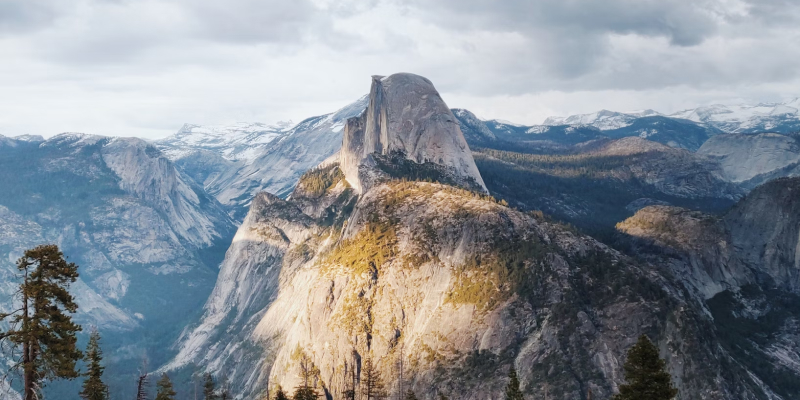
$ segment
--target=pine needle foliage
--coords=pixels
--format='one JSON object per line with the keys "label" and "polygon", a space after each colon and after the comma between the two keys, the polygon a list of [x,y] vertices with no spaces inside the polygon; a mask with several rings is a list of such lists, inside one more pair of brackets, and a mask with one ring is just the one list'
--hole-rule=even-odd
{"label": "pine needle foliage", "polygon": [[323,195],[326,191],[334,186],[344,179],[344,174],[338,166],[338,164],[323,167],[319,167],[309,170],[301,176],[297,186],[305,191],[308,196],[312,198],[317,198]]}
{"label": "pine needle foliage", "polygon": [[279,385],[275,394],[274,400],[289,400],[288,396],[287,395],[284,391],[282,387]]}
{"label": "pine needle foliage", "polygon": [[629,351],[624,365],[626,384],[619,386],[620,393],[614,396],[612,400],[638,400],[642,399],[655,400],[672,400],[678,393],[677,389],[673,387],[670,376],[666,369],[665,362],[659,356],[658,350],[646,335],[641,335],[637,342]]}
{"label": "pine needle foliage", "polygon": [[511,366],[508,377],[509,377],[509,381],[506,387],[505,396],[505,400],[524,400],[523,394],[520,389],[520,384],[516,370],[513,365]]}
{"label": "pine needle foliage", "polygon": [[83,400],[107,400],[109,396],[108,386],[103,382],[102,377],[105,368],[101,364],[103,357],[99,342],[100,340],[100,335],[97,329],[93,329],[91,333],[85,354],[85,361],[87,365],[86,379],[83,384],[82,390],[79,395]]}
{"label": "pine needle foliage", "polygon": [[362,395],[365,400],[380,399],[384,399],[388,396],[385,389],[380,372],[374,364],[371,358],[367,358],[364,364],[362,374],[361,385]]}
{"label": "pine needle foliage", "polygon": [[176,393],[174,390],[173,385],[169,377],[166,373],[163,373],[160,378],[157,382],[157,392],[155,400],[175,400]]}
{"label": "pine needle foliage", "polygon": [[26,251],[17,262],[17,268],[21,273],[22,282],[17,293],[20,300],[19,308],[9,313],[0,313],[0,321],[8,322],[10,329],[0,333],[0,341],[6,340],[16,349],[21,349],[22,354],[13,360],[10,368],[12,372],[21,372],[23,379],[22,395],[24,400],[34,400],[40,398],[38,393],[48,379],[72,379],[78,377],[79,373],[76,369],[76,362],[82,358],[82,352],[76,348],[76,334],[82,328],[73,322],[71,315],[77,311],[78,307],[69,291],[70,284],[75,282],[78,276],[78,266],[65,260],[63,254],[56,245],[42,245]]}

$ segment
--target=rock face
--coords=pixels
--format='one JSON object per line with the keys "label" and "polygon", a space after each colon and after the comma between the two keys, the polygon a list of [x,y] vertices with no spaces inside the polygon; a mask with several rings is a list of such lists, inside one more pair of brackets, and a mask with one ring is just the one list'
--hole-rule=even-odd
{"label": "rock face", "polygon": [[655,206],[645,208],[618,226],[620,230],[649,244],[644,246],[633,245],[640,256],[665,260],[675,274],[705,302],[704,307],[712,318],[720,349],[737,362],[736,366],[730,365],[729,370],[745,370],[759,398],[786,399],[798,398],[800,391],[794,383],[800,376],[800,342],[796,333],[800,316],[800,293],[798,260],[800,196],[800,178],[780,178],[756,188],[721,218],[672,207]]}
{"label": "rock face", "polygon": [[782,289],[800,294],[800,178],[780,178],[760,186],[747,195],[745,200],[737,204],[724,218],[724,225],[730,233],[730,242],[743,264],[770,277],[774,285]]}
{"label": "rock face", "polygon": [[[163,351],[179,334],[188,317],[202,304],[212,290],[217,267],[236,227],[219,204],[172,164],[158,149],[142,140],[129,138],[112,138],[79,134],[62,134],[49,139],[12,140],[11,146],[0,146],[0,230],[0,273],[3,277],[1,306],[6,310],[16,281],[15,262],[24,250],[45,243],[56,243],[70,260],[79,265],[80,280],[71,288],[80,308],[76,319],[85,326],[96,325],[102,332],[107,357],[109,382],[115,393],[126,394],[131,391],[129,380],[142,356],[149,355],[152,363],[160,363],[168,355]],[[78,392],[67,387],[63,392],[47,392],[57,398],[73,398],[62,394]],[[154,331],[160,332],[155,339],[149,335]],[[56,383],[50,390],[59,390]]]}
{"label": "rock face", "polygon": [[[197,364],[210,373],[229,376],[231,388],[243,398],[262,396],[275,387],[293,388],[299,384],[299,362],[306,360],[312,372],[310,384],[329,398],[341,398],[355,374],[357,386],[368,358],[377,366],[392,396],[412,388],[420,399],[432,399],[441,394],[460,399],[483,399],[500,397],[511,365],[519,372],[526,396],[562,398],[611,397],[621,382],[625,350],[644,332],[656,341],[683,399],[760,399],[768,392],[791,399],[791,387],[769,379],[769,374],[746,363],[746,355],[718,345],[726,332],[707,311],[717,294],[761,279],[747,267],[739,282],[728,278],[733,272],[725,264],[704,265],[721,257],[699,255],[695,265],[676,254],[709,242],[722,253],[727,231],[714,218],[688,213],[675,222],[670,211],[665,218],[654,213],[652,227],[669,226],[661,241],[687,243],[686,249],[673,250],[674,258],[637,261],[566,227],[508,207],[483,194],[451,184],[418,181],[419,166],[429,163],[462,179],[470,169],[454,169],[460,154],[440,147],[431,152],[407,142],[410,137],[432,145],[444,141],[414,127],[449,127],[447,119],[430,121],[431,113],[410,114],[417,103],[393,103],[391,96],[419,101],[430,83],[420,77],[404,74],[374,79],[368,112],[348,121],[340,163],[327,163],[304,174],[288,201],[267,194],[258,195],[227,253],[215,290],[204,308],[204,317],[183,334],[179,356],[164,368],[188,371]],[[702,277],[727,283],[714,288],[691,282]],[[631,145],[606,148],[609,154],[631,155]],[[387,169],[406,172],[405,180],[386,179]],[[398,107],[417,119],[393,118]],[[438,152],[442,165],[423,158]],[[694,267],[705,275],[680,274]],[[683,236],[671,234],[676,228],[690,231]],[[398,149],[398,158],[384,152]],[[735,251],[724,254],[734,261]],[[712,312],[722,312],[715,302]]]}
{"label": "rock face", "polygon": [[734,182],[746,184],[753,187],[771,178],[776,174],[791,175],[800,160],[800,145],[795,137],[772,133],[762,133],[757,135],[734,134],[726,134],[713,137],[701,146],[698,153],[719,161],[728,179]]}
{"label": "rock face", "polygon": [[285,126],[266,126],[262,124],[243,124],[227,127],[211,127],[185,126],[175,135],[156,142],[157,146],[182,169],[226,207],[234,220],[241,221],[246,215],[248,206],[257,193],[264,191],[283,197],[290,194],[301,175],[341,149],[343,128],[347,119],[362,113],[368,101],[366,96],[333,113],[309,118],[292,127]]}
{"label": "rock face", "polygon": [[431,162],[445,167],[467,186],[476,186],[487,191],[456,119],[430,81],[420,76],[406,73],[399,73],[387,77],[373,76],[367,109],[360,117],[348,119],[345,129],[340,164],[348,182],[361,194],[366,189],[359,175],[359,168],[371,154],[389,155],[395,152],[402,153],[407,159],[419,164]]}

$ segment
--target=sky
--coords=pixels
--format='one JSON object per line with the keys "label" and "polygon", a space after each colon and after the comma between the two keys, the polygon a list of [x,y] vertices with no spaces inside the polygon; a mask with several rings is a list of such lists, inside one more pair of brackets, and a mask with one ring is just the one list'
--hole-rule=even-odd
{"label": "sky", "polygon": [[223,125],[228,123],[294,121],[335,111],[368,92],[372,75],[411,72],[430,78],[450,107],[467,108],[483,119],[501,119],[524,124],[541,123],[546,117],[604,110],[629,111],[648,109],[669,113],[702,105],[783,101],[800,96],[800,0],[402,0],[0,0],[0,135],[38,134],[47,137],[63,132],[80,132],[111,136],[166,137],[186,123]]}

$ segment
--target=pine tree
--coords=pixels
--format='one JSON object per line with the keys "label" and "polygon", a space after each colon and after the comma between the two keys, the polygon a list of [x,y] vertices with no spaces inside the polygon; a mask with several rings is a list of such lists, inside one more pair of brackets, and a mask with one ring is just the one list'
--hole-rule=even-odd
{"label": "pine tree", "polygon": [[10,317],[8,332],[0,332],[0,340],[7,340],[15,347],[21,347],[22,353],[11,366],[11,371],[22,371],[23,381],[22,395],[24,400],[35,400],[46,379],[73,379],[80,375],[74,367],[82,355],[76,346],[76,333],[81,330],[80,326],[74,323],[70,314],[74,314],[78,307],[68,290],[71,283],[75,282],[78,276],[78,266],[73,263],[67,263],[57,245],[42,245],[26,251],[17,262],[17,268],[22,274],[22,282],[17,293],[21,301],[18,309],[9,313],[0,313],[0,322]]}
{"label": "pine tree", "polygon": [[656,400],[671,400],[676,396],[678,391],[672,385],[670,376],[666,369],[666,364],[659,356],[658,350],[646,335],[641,335],[637,343],[629,351],[624,366],[626,383],[620,386],[620,393],[614,396],[613,400],[637,400],[641,399]]}
{"label": "pine tree", "polygon": [[157,382],[157,392],[155,400],[175,400],[176,393],[173,388],[173,385],[167,374],[163,373],[161,377]]}
{"label": "pine tree", "polygon": [[109,398],[108,387],[102,380],[102,375],[105,368],[101,365],[102,357],[102,351],[99,345],[100,335],[97,329],[93,329],[90,336],[85,355],[85,360],[87,364],[88,372],[84,375],[88,378],[84,381],[83,388],[79,395],[82,399],[89,400],[106,400]]}
{"label": "pine tree", "polygon": [[275,395],[274,400],[289,400],[288,396],[286,394],[283,389],[279,384]]}
{"label": "pine tree", "polygon": [[144,368],[139,372],[139,376],[137,382],[137,393],[136,400],[147,400],[147,391],[148,379],[149,375],[146,371],[146,368],[142,367]]}
{"label": "pine tree", "polygon": [[303,382],[301,386],[298,386],[295,390],[293,397],[294,400],[317,400],[319,396],[316,390],[312,387],[311,382],[318,372],[310,358],[303,352],[300,357],[300,372],[299,376]]}
{"label": "pine tree", "polygon": [[205,376],[203,392],[204,396],[204,400],[217,400],[218,398],[215,388],[215,383],[213,378],[210,373],[206,373]]}
{"label": "pine tree", "polygon": [[509,381],[506,387],[505,396],[505,400],[524,400],[523,394],[520,389],[520,383],[515,369],[512,364],[508,375]]}
{"label": "pine tree", "polygon": [[362,374],[363,376],[361,381],[362,389],[362,394],[366,400],[379,399],[383,399],[387,397],[384,385],[380,373],[374,365],[371,358],[367,358],[365,362]]}

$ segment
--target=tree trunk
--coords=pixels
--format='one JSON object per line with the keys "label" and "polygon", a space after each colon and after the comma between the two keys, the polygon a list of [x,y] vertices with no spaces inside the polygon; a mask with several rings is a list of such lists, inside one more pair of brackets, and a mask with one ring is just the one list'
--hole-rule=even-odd
{"label": "tree trunk", "polygon": [[31,336],[28,290],[28,279],[27,270],[25,272],[22,293],[23,312],[22,325],[22,329],[24,337],[23,344],[23,353],[22,357],[24,388],[23,389],[23,396],[24,400],[35,400],[34,385],[34,379],[33,348],[32,343],[34,339]]}

